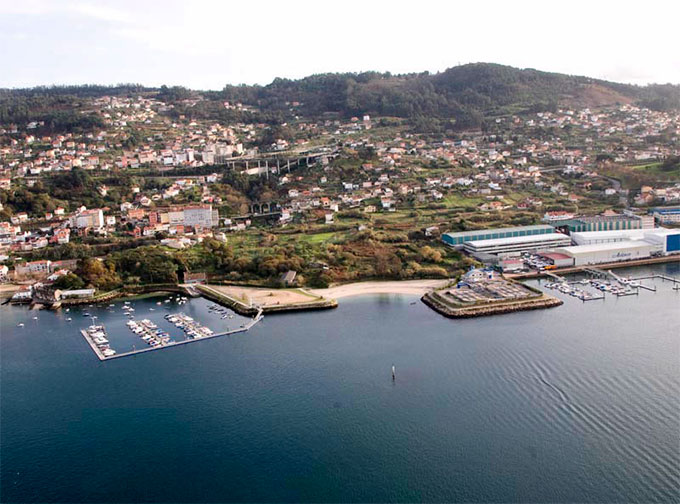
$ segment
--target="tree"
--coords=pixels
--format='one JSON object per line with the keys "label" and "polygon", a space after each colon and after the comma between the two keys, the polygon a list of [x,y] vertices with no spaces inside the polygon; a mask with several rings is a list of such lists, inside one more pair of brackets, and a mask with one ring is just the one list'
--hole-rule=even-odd
{"label": "tree", "polygon": [[69,273],[61,276],[53,283],[53,288],[64,290],[69,290],[82,289],[85,285],[85,283],[80,277],[73,273]]}
{"label": "tree", "polygon": [[101,290],[111,290],[119,287],[122,283],[120,276],[116,273],[115,266],[112,262],[106,262],[92,258],[85,258],[80,261],[79,267],[76,272],[78,276],[82,278],[85,283]]}

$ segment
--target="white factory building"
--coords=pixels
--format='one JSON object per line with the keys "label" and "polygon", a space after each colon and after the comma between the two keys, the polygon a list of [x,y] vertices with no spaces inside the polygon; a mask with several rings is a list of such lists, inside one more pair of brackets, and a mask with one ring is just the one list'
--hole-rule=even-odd
{"label": "white factory building", "polygon": [[517,255],[523,252],[541,251],[572,244],[569,236],[559,233],[551,233],[547,234],[542,234],[471,241],[464,242],[464,249],[468,252],[472,254]]}
{"label": "white factory building", "polygon": [[680,253],[680,230],[676,229],[654,228],[656,229],[572,233],[572,238],[577,245],[568,247],[556,248],[555,252],[573,257],[575,266],[612,262],[642,259],[657,255],[666,255]]}
{"label": "white factory building", "polygon": [[588,245],[581,245],[557,248],[554,251],[574,258],[574,265],[576,266],[623,261],[628,260],[643,259],[651,256],[652,252],[656,249],[655,245],[643,240],[628,240],[616,242],[603,243]]}
{"label": "white factory building", "polygon": [[572,232],[570,236],[575,245],[591,245],[603,243],[609,243],[630,240],[639,240],[644,239],[644,233],[650,231],[649,229],[630,229],[626,230],[598,231]]}

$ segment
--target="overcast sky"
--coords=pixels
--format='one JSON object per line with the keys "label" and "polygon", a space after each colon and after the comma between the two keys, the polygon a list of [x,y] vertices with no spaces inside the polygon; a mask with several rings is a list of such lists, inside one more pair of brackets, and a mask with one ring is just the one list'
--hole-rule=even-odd
{"label": "overcast sky", "polygon": [[90,83],[109,84],[133,82],[151,86],[176,84],[201,89],[221,89],[225,84],[252,83],[268,84],[275,77],[299,78],[313,73],[376,70],[400,73],[425,71],[437,72],[464,62],[492,62],[640,84],[655,82],[680,83],[680,43],[678,36],[680,1],[546,1],[406,1],[340,0],[336,1],[178,0],[0,0],[0,87]]}

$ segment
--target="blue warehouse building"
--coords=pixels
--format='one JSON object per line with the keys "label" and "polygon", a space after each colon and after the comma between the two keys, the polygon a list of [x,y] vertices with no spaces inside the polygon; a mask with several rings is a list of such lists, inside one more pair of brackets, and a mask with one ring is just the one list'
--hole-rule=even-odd
{"label": "blue warehouse building", "polygon": [[663,207],[659,208],[655,208],[652,212],[654,217],[659,224],[676,224],[680,223],[680,207]]}
{"label": "blue warehouse building", "polygon": [[454,246],[460,246],[467,242],[472,241],[498,239],[505,238],[531,236],[556,233],[554,227],[549,225],[530,225],[532,226],[510,227],[493,229],[470,231],[465,231],[453,233],[446,233],[442,235],[442,240],[449,245]]}

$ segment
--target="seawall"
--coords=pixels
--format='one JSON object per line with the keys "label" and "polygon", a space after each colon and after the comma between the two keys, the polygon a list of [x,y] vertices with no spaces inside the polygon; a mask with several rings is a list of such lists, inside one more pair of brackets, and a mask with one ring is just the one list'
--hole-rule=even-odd
{"label": "seawall", "polygon": [[195,287],[204,297],[229,308],[241,315],[248,316],[255,316],[260,309],[266,314],[279,313],[297,311],[307,311],[337,308],[338,302],[333,299],[324,299],[315,301],[300,303],[290,303],[278,305],[262,306],[248,305],[223,293],[204,285],[196,285]]}
{"label": "seawall", "polygon": [[468,306],[453,307],[441,300],[435,291],[424,295],[420,300],[425,304],[442,315],[449,318],[469,318],[503,314],[531,310],[550,308],[562,305],[564,301],[544,293],[541,297],[522,300],[503,302],[493,302],[476,305]]}

